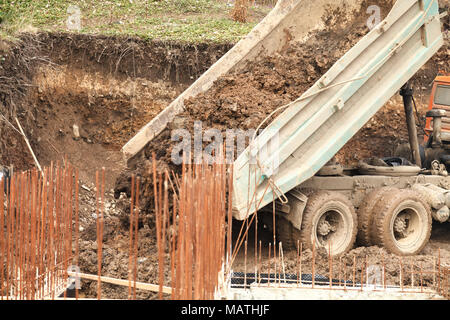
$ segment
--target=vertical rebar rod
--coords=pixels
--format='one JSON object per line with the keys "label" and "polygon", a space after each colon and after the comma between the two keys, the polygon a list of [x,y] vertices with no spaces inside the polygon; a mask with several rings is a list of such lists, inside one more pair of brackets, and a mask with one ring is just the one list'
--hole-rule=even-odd
{"label": "vertical rebar rod", "polygon": [[97,299],[101,301],[101,261],[102,259],[100,247],[101,247],[101,240],[102,236],[100,226],[100,207],[99,209],[100,203],[100,188],[99,173],[100,172],[96,171],[96,208],[97,236],[97,272],[98,276],[97,285]]}
{"label": "vertical rebar rod", "polygon": [[275,279],[275,285],[278,281],[278,258],[276,252],[276,243],[274,240],[273,245],[273,249],[274,265],[274,269],[275,275],[274,273]]}
{"label": "vertical rebar rod", "polygon": [[1,251],[0,258],[0,299],[3,300],[5,295],[4,290],[4,255],[5,251],[4,244],[5,243],[4,238],[4,207],[5,181],[4,177],[0,178],[0,253]]}
{"label": "vertical rebar rod", "polygon": [[312,244],[312,269],[311,267],[312,271],[312,288],[314,288],[315,280],[315,239]]}
{"label": "vertical rebar rod", "polygon": [[55,290],[53,290],[54,286],[54,271],[52,267],[54,260],[54,183],[53,178],[54,180],[53,171],[54,173],[53,163],[51,163],[50,172],[49,191],[50,189],[49,202],[49,235],[48,256],[49,258],[47,266],[50,273],[49,275],[50,279],[49,279],[51,294],[51,299],[54,300]]}
{"label": "vertical rebar rod", "polygon": [[434,257],[433,262],[433,288],[436,288],[436,265],[437,261],[436,257]]}
{"label": "vertical rebar rod", "polygon": [[302,266],[303,262],[302,263],[303,255],[303,244],[304,243],[300,242],[300,266],[299,268],[300,284],[302,284],[302,274],[303,274],[302,270]]}
{"label": "vertical rebar rod", "polygon": [[260,284],[261,280],[261,271],[262,255],[262,242],[263,241],[259,240],[259,253],[258,270],[258,284]]}
{"label": "vertical rebar rod", "polygon": [[134,230],[133,225],[135,220],[134,217],[134,192],[135,180],[135,176],[133,173],[131,176],[131,196],[130,201],[129,230],[129,251],[128,272],[128,278],[129,282],[128,291],[128,298],[131,299],[132,297],[132,268],[133,254],[132,256],[133,250],[133,244]]}
{"label": "vertical rebar rod", "polygon": [[178,210],[177,202],[177,198],[175,192],[173,195],[173,202],[172,223],[172,227],[171,238],[172,242],[171,249],[171,286],[172,290],[171,293],[171,299],[175,301],[175,292],[176,288],[175,286],[176,282],[175,265],[176,243],[177,225],[176,226],[177,208]]}
{"label": "vertical rebar rod", "polygon": [[[168,202],[169,191],[168,186],[168,174],[166,170],[165,174],[164,183],[164,194],[162,200],[163,200],[162,204],[161,221],[162,230],[161,239],[161,248],[162,256],[161,254],[162,259],[161,264],[161,274],[160,281],[162,281],[162,285],[164,284],[165,262],[165,250],[166,244],[165,246],[166,235],[167,221],[167,217],[169,213]],[[160,183],[162,182],[160,179]]]}
{"label": "vertical rebar rod", "polygon": [[329,268],[329,283],[330,289],[332,286],[332,263],[331,248],[331,244],[332,243],[328,242],[328,252]]}
{"label": "vertical rebar rod", "polygon": [[[55,169],[56,171],[56,179],[55,202],[55,229],[53,234],[54,236],[54,265],[57,266],[60,261],[60,240],[59,242],[61,232],[60,229],[60,204],[61,200],[60,197],[61,191],[60,193],[61,183],[61,170],[58,163]],[[59,279],[58,268],[53,268],[54,272],[53,276],[54,280],[54,288],[57,288],[59,285]]]}
{"label": "vertical rebar rod", "polygon": [[7,300],[11,299],[11,271],[12,267],[11,256],[11,244],[13,216],[12,209],[13,211],[14,179],[10,179],[9,188],[9,198],[7,214],[6,222],[7,224],[7,242],[6,244],[7,248],[6,261],[7,259],[6,266],[6,273],[7,277],[6,284],[7,291],[6,292]]}
{"label": "vertical rebar rod", "polygon": [[279,245],[281,259],[281,263],[283,272],[284,282],[286,285],[286,273],[284,259],[284,255],[283,250],[282,243],[280,240]]}
{"label": "vertical rebar rod", "polygon": [[346,263],[344,264],[343,273],[344,289],[345,292],[347,289],[347,270],[346,266],[347,267]]}
{"label": "vertical rebar rod", "polygon": [[270,287],[271,271],[271,244],[269,241],[268,256],[268,263],[269,261],[268,266],[268,286]]}
{"label": "vertical rebar rod", "polygon": [[244,287],[246,288],[247,283],[246,278],[247,280],[247,240],[245,240],[244,243]]}
{"label": "vertical rebar rod", "polygon": [[139,205],[140,183],[140,179],[138,176],[136,180],[135,208],[136,212],[135,213],[135,230],[134,257],[134,270],[133,279],[134,283],[133,294],[133,299],[136,299],[136,290],[137,272],[138,256],[138,252],[139,232],[138,234],[139,226]]}
{"label": "vertical rebar rod", "polygon": [[[78,202],[79,194],[79,173],[78,169],[76,169],[75,174],[75,265],[78,266],[79,264],[79,206]],[[75,297],[77,301],[79,297],[78,287],[78,285],[76,282],[75,291]]]}
{"label": "vertical rebar rod", "polygon": [[232,264],[231,263],[232,249],[232,204],[231,197],[233,190],[233,171],[231,166],[229,172],[228,189],[229,189],[228,194],[228,213],[227,211],[228,216],[227,220],[228,226],[227,232],[228,232],[227,240],[228,250],[228,263]]}
{"label": "vertical rebar rod", "polygon": [[441,287],[441,276],[440,278],[441,272],[441,257],[440,248],[438,248],[438,290],[440,293]]}
{"label": "vertical rebar rod", "polygon": [[297,287],[299,286],[300,276],[301,276],[300,271],[300,240],[297,240]]}
{"label": "vertical rebar rod", "polygon": [[421,262],[420,265],[420,284],[421,292],[423,292],[423,275],[422,270],[423,272],[423,266]]}
{"label": "vertical rebar rod", "polygon": [[[73,213],[73,186],[74,174],[72,165],[69,162],[68,166],[69,168],[68,187],[68,215],[68,235],[67,240],[68,256],[67,263],[65,267],[65,279],[69,278],[67,272],[69,268],[73,263],[73,247],[74,243],[73,239],[74,229],[73,231],[74,226],[73,221],[74,220]],[[67,292],[67,290],[64,291]]]}
{"label": "vertical rebar rod", "polygon": [[[37,187],[37,174],[36,170],[33,170],[31,176],[31,190],[32,194],[31,198],[31,202],[30,233],[30,246],[29,251],[30,255],[29,282],[29,295],[28,299],[35,299],[35,282],[36,273],[35,269],[36,255],[36,217],[37,195],[38,192]],[[15,190],[12,187],[11,191]]]}
{"label": "vertical rebar rod", "polygon": [[26,219],[25,207],[26,185],[26,174],[22,173],[20,176],[21,193],[20,210],[20,219],[21,223],[20,230],[21,235],[20,236],[20,253],[19,257],[21,269],[20,272],[20,286],[19,291],[20,289],[20,294],[19,299],[24,300],[24,290],[25,286],[24,281],[25,277],[24,276],[24,269],[25,237],[26,229],[25,231]]}
{"label": "vertical rebar rod", "polygon": [[44,267],[45,263],[44,256],[44,251],[46,243],[46,236],[48,233],[46,228],[47,216],[47,207],[48,203],[47,198],[47,188],[48,168],[44,168],[43,173],[44,171],[42,186],[43,184],[42,199],[42,213],[41,218],[42,222],[41,223],[41,236],[40,259],[41,257],[40,266],[40,281],[41,297],[45,296],[44,295],[44,277],[45,272]]}
{"label": "vertical rebar rod", "polygon": [[399,260],[400,268],[399,276],[400,278],[400,284],[401,292],[403,292],[403,265],[401,256]]}
{"label": "vertical rebar rod", "polygon": [[[62,194],[63,204],[62,212],[63,230],[62,244],[63,254],[63,271],[62,269],[63,284],[65,287],[64,282],[67,277],[67,261],[69,257],[68,241],[67,241],[69,234],[69,226],[70,224],[68,216],[69,200],[68,194],[69,186],[69,180],[70,168],[67,159],[67,155],[66,158],[63,179],[63,196]],[[68,298],[67,297],[67,290],[64,290],[64,299]]]}

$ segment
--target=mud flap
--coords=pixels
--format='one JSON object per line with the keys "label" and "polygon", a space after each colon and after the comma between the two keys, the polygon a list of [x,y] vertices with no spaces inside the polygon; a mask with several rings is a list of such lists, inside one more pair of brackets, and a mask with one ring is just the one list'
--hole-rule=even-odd
{"label": "mud flap", "polygon": [[294,227],[299,230],[301,229],[303,214],[304,209],[305,209],[308,197],[299,191],[294,189],[287,194],[288,201],[289,207],[289,212],[284,216],[287,220],[291,222]]}

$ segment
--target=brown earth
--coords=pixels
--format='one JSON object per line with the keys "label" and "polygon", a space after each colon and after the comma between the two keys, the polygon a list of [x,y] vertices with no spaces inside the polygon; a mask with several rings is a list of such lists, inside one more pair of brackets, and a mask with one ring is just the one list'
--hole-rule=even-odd
{"label": "brown earth", "polygon": [[[151,119],[232,46],[230,45],[213,45],[184,46],[125,38],[63,34],[25,34],[18,43],[1,43],[0,54],[4,59],[0,66],[0,112],[15,126],[14,117],[18,116],[37,156],[43,165],[62,160],[65,153],[74,165],[80,168],[80,178],[90,191],[82,188],[80,199],[81,235],[79,264],[83,272],[97,273],[97,252],[95,230],[95,192],[92,184],[95,170],[105,165],[108,173],[108,187],[104,241],[102,274],[127,279],[129,234],[128,225],[129,202],[120,191],[128,191],[130,171],[123,172],[115,190],[110,190],[116,177],[122,169],[119,149],[142,125]],[[218,80],[210,90],[188,101],[185,113],[180,117],[188,127],[195,120],[204,121],[205,126],[222,129],[231,128],[253,128],[277,107],[299,96],[366,32],[364,14],[359,14],[355,21],[340,21],[338,12],[328,14],[327,25],[342,22],[340,27],[315,34],[302,45],[293,44],[280,54],[265,58],[247,67],[242,73],[228,75]],[[401,102],[397,96],[379,111],[338,154],[339,161],[350,164],[373,155],[387,155],[396,144],[405,140],[406,132]],[[148,204],[141,214],[139,234],[139,254],[138,281],[157,283],[158,278],[155,227],[152,213],[151,192],[143,190]],[[22,137],[3,121],[0,121],[0,161],[20,169],[32,168],[33,162]],[[414,77],[419,113],[426,108],[431,83],[439,69],[449,72],[449,49],[447,45]],[[434,225],[432,239],[421,254],[410,259],[428,266],[440,247],[444,261],[450,262],[450,245],[447,225]],[[144,151],[144,158],[135,172],[145,177],[151,153],[155,151],[161,168],[170,165],[170,131],[166,130]],[[343,259],[350,268],[354,254],[364,260],[366,255],[371,263],[383,255],[387,265],[398,265],[398,258],[377,247],[361,248],[352,249]],[[103,297],[114,298],[126,298],[128,289],[104,284]],[[285,252],[286,272],[296,272],[296,252]],[[96,296],[96,282],[83,281],[83,296]],[[317,272],[326,273],[328,264],[324,256],[317,258]],[[156,298],[156,294],[138,291],[138,299]],[[80,139],[73,140],[73,124],[80,127]],[[234,271],[242,270],[243,256],[239,254]],[[305,266],[312,257],[305,253]],[[392,280],[397,276],[392,268]]]}
{"label": "brown earth", "polygon": [[[107,194],[104,247],[103,274],[127,279],[129,229],[128,220],[128,199],[114,200],[111,189],[118,173],[123,169],[120,149],[125,142],[133,136],[142,125],[149,121],[214,62],[230,48],[232,44],[218,45],[180,45],[175,43],[147,42],[137,39],[65,34],[25,34],[15,43],[0,42],[0,64],[0,114],[9,121],[0,121],[0,164],[14,165],[15,170],[25,170],[35,165],[23,138],[10,124],[17,126],[14,120],[17,116],[41,165],[49,165],[51,161],[63,163],[65,157],[80,170],[80,180],[84,187],[80,188],[80,227],[81,232],[79,264],[82,271],[96,273],[95,194],[93,183],[95,179],[95,171],[105,167],[107,174],[106,184]],[[139,231],[140,243],[139,281],[156,282],[157,261],[153,223],[144,219]],[[104,285],[105,296],[113,298],[127,298],[127,288]],[[82,294],[92,296],[96,295],[96,283],[84,284]],[[138,298],[147,299],[155,296],[146,292],[138,292]],[[79,126],[79,138],[74,136],[73,125]]]}
{"label": "brown earth", "polygon": [[[363,36],[370,30],[366,25],[365,1],[361,6],[361,12],[355,12],[353,20],[347,17],[345,11],[337,10],[333,12],[327,12],[323,19],[325,29],[311,34],[308,40],[303,43],[292,43],[282,51],[272,56],[266,57],[247,65],[243,70],[220,77],[210,89],[186,101],[184,112],[144,148],[143,152],[131,161],[137,166],[124,171],[118,179],[116,186],[116,195],[123,191],[129,192],[130,176],[133,171],[143,178],[143,197],[151,209],[151,179],[147,176],[148,169],[151,164],[152,153],[155,153],[162,171],[168,166],[177,173],[180,168],[172,164],[171,159],[172,148],[174,144],[170,138],[170,131],[175,128],[183,128],[192,131],[194,121],[202,121],[203,129],[212,128],[224,131],[228,129],[254,129],[272,112],[279,107],[297,98],[325,73],[331,66]],[[382,7],[384,16],[392,6],[393,1],[387,0],[377,2]]]}

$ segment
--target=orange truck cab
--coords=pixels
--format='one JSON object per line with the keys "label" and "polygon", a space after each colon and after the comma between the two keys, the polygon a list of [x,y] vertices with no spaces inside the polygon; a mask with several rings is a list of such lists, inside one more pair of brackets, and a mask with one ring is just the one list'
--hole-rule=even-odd
{"label": "orange truck cab", "polygon": [[[434,83],[431,94],[428,110],[437,109],[441,109],[446,111],[446,115],[442,119],[442,132],[450,132],[450,76],[446,76],[437,76],[434,81]],[[432,124],[432,118],[427,116],[426,120],[424,142],[426,144],[433,131]]]}

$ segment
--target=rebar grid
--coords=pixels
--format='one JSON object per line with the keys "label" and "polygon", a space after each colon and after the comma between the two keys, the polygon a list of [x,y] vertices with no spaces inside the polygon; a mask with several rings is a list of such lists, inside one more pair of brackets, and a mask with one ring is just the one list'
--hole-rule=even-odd
{"label": "rebar grid", "polygon": [[[60,292],[64,292],[67,285],[67,270],[73,263],[74,257],[78,252],[78,241],[73,241],[73,233],[75,224],[75,238],[78,239],[78,213],[73,214],[74,203],[78,203],[78,172],[65,160],[65,167],[51,165],[39,172],[35,169],[23,172],[14,173],[8,181],[0,180],[0,300],[27,300],[55,298]],[[74,184],[73,174],[76,176]],[[6,183],[6,192],[3,191]]]}
{"label": "rebar grid", "polygon": [[[226,243],[226,234],[231,237],[231,223],[226,228],[226,220],[231,218],[231,207],[227,202],[227,193],[231,192],[231,180],[227,174],[229,166],[220,161],[212,164],[183,165],[181,177],[171,174],[177,184],[171,184],[172,179],[167,171],[163,174],[157,173],[155,156],[153,156],[153,171],[154,193],[159,261],[159,271],[160,299],[164,298],[161,289],[164,283],[166,256],[166,249],[171,260],[170,269],[172,292],[171,299],[195,300],[214,299],[222,283],[226,252],[231,253],[231,242]],[[169,192],[173,192],[172,199],[172,219],[170,227]],[[170,228],[171,234],[166,233]],[[173,189],[168,189],[170,184]]]}

